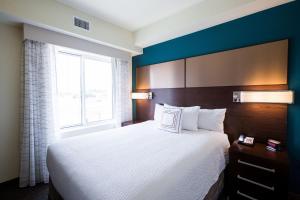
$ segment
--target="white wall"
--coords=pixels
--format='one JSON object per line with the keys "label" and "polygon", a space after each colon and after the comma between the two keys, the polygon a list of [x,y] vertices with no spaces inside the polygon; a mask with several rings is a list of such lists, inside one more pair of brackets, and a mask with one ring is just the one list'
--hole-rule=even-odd
{"label": "white wall", "polygon": [[22,28],[20,27],[0,23],[0,183],[18,177],[19,163],[19,114],[20,92],[20,75],[21,63],[22,33]]}
{"label": "white wall", "polygon": [[128,52],[124,51],[114,48],[99,44],[95,43],[82,39],[66,35],[66,34],[59,33],[49,30],[30,25],[26,24],[23,25],[24,29],[24,39],[28,39],[52,44],[61,46],[89,52],[93,53],[112,57],[119,58],[126,60],[131,60],[131,54]]}
{"label": "white wall", "polygon": [[[94,17],[53,0],[0,0],[0,14],[9,16],[17,21],[33,25],[77,37],[123,50],[136,54],[141,54],[142,49],[134,46],[133,33],[127,30]],[[73,17],[76,16],[89,21],[90,23],[90,31],[83,30],[73,25]]]}

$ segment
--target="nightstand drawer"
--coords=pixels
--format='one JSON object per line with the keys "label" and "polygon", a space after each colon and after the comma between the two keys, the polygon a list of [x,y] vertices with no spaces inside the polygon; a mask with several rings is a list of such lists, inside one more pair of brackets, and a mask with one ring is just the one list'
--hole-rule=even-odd
{"label": "nightstand drawer", "polygon": [[[248,165],[250,168],[250,166],[254,168],[260,169],[267,172],[277,172],[276,165],[270,161],[266,159],[262,159],[254,156],[250,156],[242,153],[238,153],[237,158],[236,156],[237,161],[239,160],[244,162],[252,164],[253,165]],[[239,164],[241,164],[240,162]]]}
{"label": "nightstand drawer", "polygon": [[270,186],[274,186],[275,181],[276,177],[276,169],[272,168],[268,168],[259,164],[250,162],[249,161],[247,162],[241,159],[238,159],[237,162],[238,168],[237,166],[237,171],[236,173],[241,176],[246,178],[250,178],[252,180],[265,185]]}
{"label": "nightstand drawer", "polygon": [[275,189],[274,187],[270,187],[260,183],[258,183],[250,179],[244,178],[246,177],[239,176],[238,178],[237,176],[237,181],[238,185],[236,193],[237,197],[245,199],[245,198],[252,199],[264,200],[265,199],[271,199],[275,197]]}
{"label": "nightstand drawer", "polygon": [[230,148],[229,179],[229,183],[228,185],[230,193],[230,199],[236,200],[237,199],[263,200],[276,199],[287,199],[288,173],[288,157],[286,151],[274,152],[266,151],[265,144],[257,143],[252,147],[244,146],[235,141]]}

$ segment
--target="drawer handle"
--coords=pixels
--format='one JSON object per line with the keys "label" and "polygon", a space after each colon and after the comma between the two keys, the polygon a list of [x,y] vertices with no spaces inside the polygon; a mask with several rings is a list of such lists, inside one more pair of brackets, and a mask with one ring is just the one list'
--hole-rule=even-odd
{"label": "drawer handle", "polygon": [[257,182],[249,179],[247,178],[245,178],[239,175],[237,175],[237,178],[244,181],[251,183],[264,188],[268,189],[272,191],[274,191],[274,186],[270,187],[268,186]]}
{"label": "drawer handle", "polygon": [[237,193],[238,195],[242,196],[251,200],[259,200],[255,198],[243,193],[238,190]]}
{"label": "drawer handle", "polygon": [[261,166],[250,163],[244,161],[238,160],[238,163],[253,167],[263,170],[270,172],[275,173],[275,169],[266,168]]}

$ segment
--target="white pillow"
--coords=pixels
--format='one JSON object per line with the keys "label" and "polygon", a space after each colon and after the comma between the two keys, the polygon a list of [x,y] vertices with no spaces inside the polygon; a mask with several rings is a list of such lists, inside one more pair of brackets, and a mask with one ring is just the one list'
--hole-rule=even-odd
{"label": "white pillow", "polygon": [[162,111],[164,106],[159,104],[155,104],[154,119],[154,121],[160,122],[161,121]]}
{"label": "white pillow", "polygon": [[199,112],[198,124],[198,128],[203,129],[221,132],[224,132],[224,127],[223,123],[225,118],[226,109],[200,109]]}
{"label": "white pillow", "polygon": [[179,107],[171,106],[167,104],[164,104],[164,106],[168,108],[168,107],[173,108],[182,108],[183,110],[183,116],[182,125],[182,129],[193,131],[197,131],[198,129],[198,121],[200,106],[184,107]]}
{"label": "white pillow", "polygon": [[183,110],[180,108],[169,108],[163,107],[161,118],[161,120],[159,124],[159,129],[167,131],[176,133],[180,133],[181,129],[182,121],[182,116]]}

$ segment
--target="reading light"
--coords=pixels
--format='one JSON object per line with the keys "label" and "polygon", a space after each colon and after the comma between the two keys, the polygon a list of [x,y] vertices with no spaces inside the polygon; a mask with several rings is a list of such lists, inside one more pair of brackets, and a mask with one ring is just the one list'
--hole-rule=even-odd
{"label": "reading light", "polygon": [[134,92],[131,94],[131,98],[134,99],[152,99],[152,92]]}
{"label": "reading light", "polygon": [[293,104],[294,100],[294,92],[292,91],[287,90],[283,91],[239,91],[233,92],[233,102],[250,103],[276,103]]}

